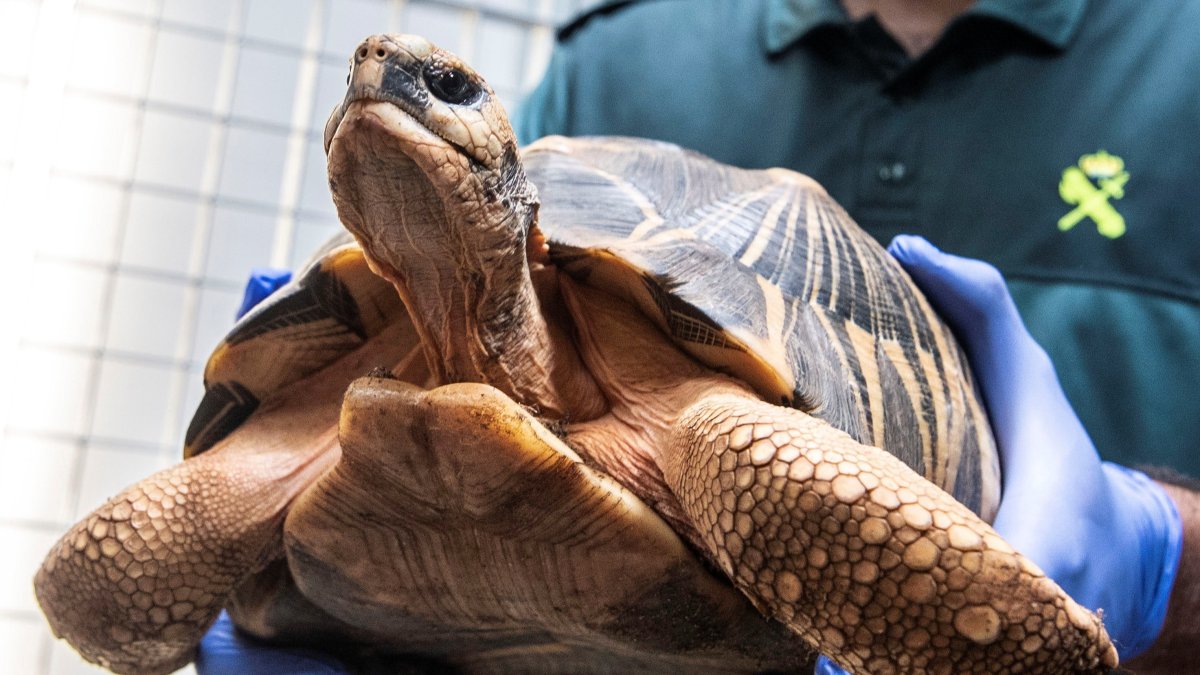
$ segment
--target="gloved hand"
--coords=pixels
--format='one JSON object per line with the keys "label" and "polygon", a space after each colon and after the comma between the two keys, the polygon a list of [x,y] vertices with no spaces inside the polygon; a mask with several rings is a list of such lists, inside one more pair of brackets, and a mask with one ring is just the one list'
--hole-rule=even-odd
{"label": "gloved hand", "polygon": [[815,664],[814,671],[814,675],[849,675],[846,671],[842,669],[826,656],[820,655]]}
{"label": "gloved hand", "polygon": [[301,675],[343,675],[350,672],[334,657],[313,650],[301,649],[285,649],[264,644],[238,633],[227,613],[223,612],[201,641],[195,664],[197,672],[201,675],[274,675],[282,673]]}
{"label": "gloved hand", "polygon": [[[243,674],[248,675],[274,675],[278,673],[341,675],[349,671],[334,657],[311,650],[287,649],[270,646],[238,633],[227,613],[223,611],[200,643],[195,665],[199,675]],[[239,319],[259,303],[290,280],[291,274],[288,270],[266,269],[254,269],[248,281],[241,306],[236,315]]]}
{"label": "gloved hand", "polygon": [[1182,525],[1176,506],[1163,489],[1142,473],[1102,460],[1067,400],[1048,356],[1029,334],[999,272],[987,263],[944,254],[923,238],[900,235],[890,245],[888,250],[906,269],[962,342],[982,390],[999,447],[1003,477],[1002,499],[994,526],[1012,545],[1032,560],[1084,607],[1102,611],[1106,628],[1124,661],[1141,653],[1153,643],[1162,627],[1182,548]]}
{"label": "gloved hand", "polygon": [[253,268],[244,291],[242,302],[236,314],[236,318],[239,319],[274,292],[290,281],[292,275],[290,270],[270,268]]}
{"label": "gloved hand", "polygon": [[[1122,661],[1136,656],[1151,646],[1162,627],[1182,548],[1182,527],[1177,508],[1165,492],[1142,473],[1102,460],[1064,395],[1049,357],[1027,332],[999,271],[984,262],[944,254],[923,238],[901,235],[887,249],[902,264],[962,343],[982,390],[999,447],[1003,478],[1002,499],[994,527],[1017,549],[1036,563],[1077,601],[1092,610],[1102,610],[1104,622]],[[822,655],[815,670],[818,675],[841,675],[845,672]]]}

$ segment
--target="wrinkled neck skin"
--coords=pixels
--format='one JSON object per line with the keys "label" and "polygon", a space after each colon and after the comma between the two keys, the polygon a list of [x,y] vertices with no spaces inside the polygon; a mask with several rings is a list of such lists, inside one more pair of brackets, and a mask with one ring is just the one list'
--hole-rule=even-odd
{"label": "wrinkled neck skin", "polygon": [[[536,203],[513,195],[488,197],[482,181],[473,173],[449,190],[440,190],[410,158],[392,153],[358,152],[351,155],[361,164],[345,174],[355,176],[355,186],[339,185],[339,190],[349,191],[351,209],[340,208],[343,219],[362,244],[375,271],[391,281],[416,322],[430,370],[437,383],[482,382],[496,387],[542,416],[553,418],[590,418],[603,413],[603,397],[584,369],[566,327],[548,319],[531,276],[526,240],[536,214]],[[557,288],[538,284],[550,305],[557,303]]]}

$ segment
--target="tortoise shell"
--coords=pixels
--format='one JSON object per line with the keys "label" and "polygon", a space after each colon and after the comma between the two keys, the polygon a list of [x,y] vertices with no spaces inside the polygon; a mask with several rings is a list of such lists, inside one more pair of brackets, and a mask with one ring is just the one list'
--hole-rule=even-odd
{"label": "tortoise shell", "polygon": [[[748,170],[731,167],[667,143],[636,139],[551,137],[524,150],[524,169],[540,195],[539,228],[548,245],[552,262],[576,279],[631,301],[697,360],[750,383],[766,401],[793,406],[830,423],[862,443],[886,449],[990,522],[999,501],[999,464],[995,445],[961,349],[899,265],[810,178],[784,169]],[[355,244],[339,234],[297,279],[246,316],[215,349],[205,373],[206,392],[187,432],[185,455],[199,454],[232,431],[266,399],[360,345],[406,313],[389,284],[371,273]]]}

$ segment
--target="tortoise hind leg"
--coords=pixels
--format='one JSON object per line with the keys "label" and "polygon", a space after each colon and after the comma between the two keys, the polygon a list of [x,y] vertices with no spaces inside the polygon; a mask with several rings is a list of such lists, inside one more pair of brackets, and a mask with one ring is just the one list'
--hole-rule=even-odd
{"label": "tortoise hind leg", "polygon": [[720,566],[760,609],[781,621],[850,670],[879,674],[893,672],[1099,672],[1116,665],[1116,655],[1098,618],[1076,604],[1028,560],[1012,550],[985,522],[890,454],[856,442],[846,434],[802,412],[735,395],[709,393],[687,408],[673,427],[662,460],[665,477]]}
{"label": "tortoise hind leg", "polygon": [[342,460],[295,503],[285,522],[285,548],[298,586],[307,597],[339,620],[369,632],[376,647],[449,660],[469,671],[548,672],[674,671],[735,672],[799,669],[811,655],[788,631],[765,621],[740,595],[707,569],[653,511],[614,480],[584,465],[577,455],[524,408],[499,391],[483,384],[453,384],[426,391],[400,381],[367,377],[358,380],[348,389],[340,423]]}

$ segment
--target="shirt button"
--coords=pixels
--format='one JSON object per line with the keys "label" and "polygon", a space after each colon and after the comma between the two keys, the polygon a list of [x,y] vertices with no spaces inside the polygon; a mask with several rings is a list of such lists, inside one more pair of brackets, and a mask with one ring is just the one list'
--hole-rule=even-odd
{"label": "shirt button", "polygon": [[878,168],[877,173],[878,179],[882,182],[900,182],[906,177],[908,172],[906,164],[902,162],[882,163]]}

